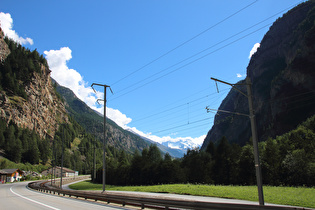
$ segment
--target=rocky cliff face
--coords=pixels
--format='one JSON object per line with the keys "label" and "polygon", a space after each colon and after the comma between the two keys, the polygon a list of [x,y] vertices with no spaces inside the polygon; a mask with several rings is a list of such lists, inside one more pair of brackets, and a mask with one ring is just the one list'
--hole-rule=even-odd
{"label": "rocky cliff face", "polygon": [[[247,76],[251,78],[252,84],[255,112],[257,123],[259,140],[263,141],[270,137],[274,137],[282,134],[294,128],[298,124],[315,113],[315,53],[315,1],[308,1],[291,10],[273,24],[268,31],[261,42],[261,46],[255,54],[253,55],[247,68]],[[217,113],[213,126],[209,132],[201,148],[205,149],[210,141],[217,142],[224,136],[231,142],[237,143],[242,145],[249,141],[251,134],[249,118],[237,115]],[[243,113],[248,113],[248,105],[247,98],[232,89],[220,105],[219,109]],[[246,93],[246,87],[240,86],[242,91]],[[245,81],[241,81],[238,83],[245,83]]]}
{"label": "rocky cliff face", "polygon": [[[14,95],[9,95],[4,91],[0,91],[0,117],[4,118],[8,124],[11,120],[20,127],[27,128],[31,130],[35,129],[40,136],[53,138],[54,135],[58,128],[60,123],[68,122],[68,118],[65,107],[59,98],[57,97],[56,92],[52,84],[50,77],[50,70],[45,65],[41,64],[41,72],[39,73],[34,72],[31,81],[25,87],[25,92],[27,96],[27,99]],[[8,47],[3,40],[3,35],[0,40],[1,49],[8,49]]]}
{"label": "rocky cliff face", "polygon": [[0,26],[0,62],[2,63],[10,53],[10,51],[7,45],[4,40],[4,34]]}

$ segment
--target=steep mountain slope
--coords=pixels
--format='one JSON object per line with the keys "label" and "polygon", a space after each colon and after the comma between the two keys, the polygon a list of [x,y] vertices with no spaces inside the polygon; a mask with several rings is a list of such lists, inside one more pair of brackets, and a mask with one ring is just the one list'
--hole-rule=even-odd
{"label": "steep mountain slope", "polygon": [[[75,95],[70,89],[57,85],[57,90],[62,96],[65,100],[66,104],[66,108],[69,114],[82,126],[90,133],[94,134],[99,139],[102,141],[103,137],[103,116],[96,112],[90,108],[82,101],[75,96]],[[107,117],[106,123],[107,127],[107,143],[112,146],[118,149],[122,149],[129,153],[133,153],[136,149],[140,151],[147,147],[151,144],[138,136],[130,132],[125,130],[120,127],[114,122]]]}
{"label": "steep mountain slope", "polygon": [[[315,1],[308,1],[294,8],[280,18],[274,23],[261,41],[261,45],[257,52],[253,55],[247,68],[247,76],[251,78],[252,84],[254,105],[257,123],[259,140],[264,141],[269,137],[273,137],[287,132],[315,113],[315,21]],[[209,132],[202,146],[201,150],[205,150],[210,141],[217,142],[224,136],[231,142],[237,143],[243,145],[248,142],[251,136],[250,123],[247,117],[230,114],[221,113],[217,113],[213,126]],[[219,109],[224,110],[243,113],[248,113],[248,105],[247,98],[242,95],[238,92],[232,89],[225,99],[222,102]],[[246,86],[238,86],[242,91],[246,93]],[[245,84],[245,80],[238,83]]]}
{"label": "steep mountain slope", "polygon": [[[136,149],[140,151],[152,144],[156,144],[163,154],[169,153],[172,157],[182,157],[186,151],[186,148],[184,151],[170,148],[164,145],[159,144],[149,139],[140,136],[128,130],[125,130],[119,126],[114,122],[111,119],[107,118],[107,125],[108,144],[118,149],[123,149],[129,153],[133,153]],[[57,90],[62,96],[65,100],[66,104],[66,108],[69,114],[82,126],[89,132],[95,135],[101,140],[103,139],[103,116],[90,108],[84,102],[77,98],[73,92],[69,89],[59,85],[54,81]]]}
{"label": "steep mountain slope", "polygon": [[64,123],[69,121],[65,108],[55,91],[50,79],[50,71],[42,56],[40,56],[36,50],[32,52],[24,48],[20,45],[12,41],[8,40],[4,41],[4,37],[1,30],[0,40],[1,57],[0,74],[0,117],[4,119],[8,124],[11,121],[20,127],[35,131],[43,138],[48,137],[52,139],[59,127],[59,124]]}

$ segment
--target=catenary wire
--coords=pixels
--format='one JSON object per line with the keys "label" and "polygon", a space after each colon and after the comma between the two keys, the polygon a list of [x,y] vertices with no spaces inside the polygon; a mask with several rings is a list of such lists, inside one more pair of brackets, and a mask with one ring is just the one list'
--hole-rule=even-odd
{"label": "catenary wire", "polygon": [[[295,6],[297,4],[294,4],[294,5],[287,8],[253,25],[229,37],[205,49],[189,57],[158,72],[152,75],[133,84],[117,92],[118,93],[122,92],[125,90],[129,89],[129,88],[149,79],[161,73],[178,65],[202,53],[218,45],[223,43],[236,36],[268,20],[281,13],[282,13]],[[180,67],[170,72],[150,81],[131,90],[119,96],[112,99],[110,100],[114,100],[121,97],[142,87],[162,78],[172,73],[189,65],[207,56],[224,48],[248,36],[272,24],[273,23],[270,23],[266,25],[242,37],[231,42],[230,43],[211,52]]]}
{"label": "catenary wire", "polygon": [[119,98],[136,90],[143,87],[160,79],[173,73],[198,61],[212,54],[229,46],[251,35],[266,27],[271,25],[273,23],[270,23],[256,30],[241,37],[235,40],[208,53],[202,56],[179,67],[175,69],[148,82],[131,90],[112,99],[110,100],[114,100]]}
{"label": "catenary wire", "polygon": [[145,68],[153,63],[169,54],[195,39],[205,33],[217,26],[244,10],[256,3],[259,0],[257,0],[251,3],[239,10],[232,14],[215,24],[211,26],[205,30],[201,32],[189,39],[179,45],[175,47],[158,57],[134,71],[122,78],[112,84],[111,86],[113,86],[125,79],[136,73],[141,70]]}

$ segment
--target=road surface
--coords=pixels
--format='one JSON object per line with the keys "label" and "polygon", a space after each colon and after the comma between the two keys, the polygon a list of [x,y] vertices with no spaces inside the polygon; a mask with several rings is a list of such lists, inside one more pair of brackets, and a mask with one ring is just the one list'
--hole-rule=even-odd
{"label": "road surface", "polygon": [[100,209],[112,210],[133,209],[132,207],[128,208],[123,208],[122,206],[108,205],[107,203],[103,203],[91,201],[89,202],[82,200],[70,198],[47,194],[31,190],[27,188],[28,182],[18,182],[20,183],[6,184],[0,184],[0,209],[3,210],[10,209],[33,210],[41,209],[54,210],[72,210],[91,209],[95,210]]}

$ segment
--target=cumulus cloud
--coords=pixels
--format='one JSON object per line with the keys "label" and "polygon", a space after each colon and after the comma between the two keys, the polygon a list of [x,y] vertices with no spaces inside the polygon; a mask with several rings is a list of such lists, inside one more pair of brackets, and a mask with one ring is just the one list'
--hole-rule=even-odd
{"label": "cumulus cloud", "polygon": [[110,108],[107,108],[106,111],[108,113],[107,116],[111,119],[115,119],[114,121],[121,127],[125,129],[127,124],[129,124],[132,120],[132,119],[127,117],[126,115],[121,113],[119,110]]}
{"label": "cumulus cloud", "polygon": [[11,16],[11,14],[7,13],[0,12],[0,15],[1,27],[5,35],[17,42],[24,45],[24,44],[28,44],[33,45],[33,43],[34,43],[32,39],[28,37],[26,38],[20,37],[15,30],[11,29],[13,28],[13,20]]}
{"label": "cumulus cloud", "polygon": [[256,53],[258,48],[260,47],[260,43],[255,43],[257,44],[254,44],[253,48],[251,50],[249,56],[249,60],[252,56],[252,55]]}
{"label": "cumulus cloud", "polygon": [[245,76],[247,75],[243,75],[239,73],[237,73],[237,78],[241,78]]}
{"label": "cumulus cloud", "polygon": [[[68,67],[68,62],[72,57],[72,50],[68,47],[63,47],[58,50],[54,50],[44,51],[47,61],[51,71],[51,77],[56,80],[59,84],[72,90],[76,96],[87,104],[88,106],[102,114],[103,114],[104,110],[104,106],[102,105],[100,106],[96,103],[97,99],[103,99],[105,94],[99,91],[94,92],[92,88],[84,80],[80,73],[75,70]],[[115,122],[120,126],[124,128],[127,124],[131,122],[132,119],[127,117],[126,115],[121,113],[119,110],[106,107],[106,112],[108,117]]]}

